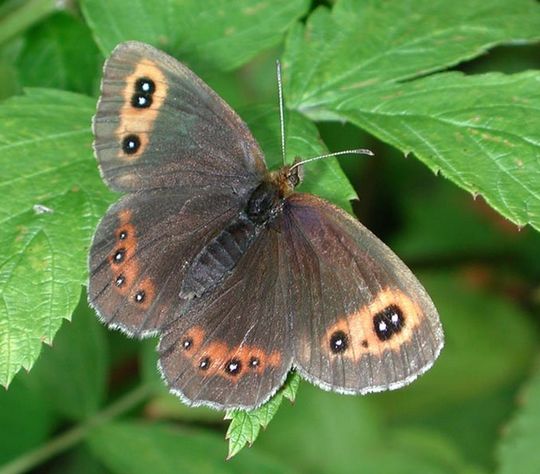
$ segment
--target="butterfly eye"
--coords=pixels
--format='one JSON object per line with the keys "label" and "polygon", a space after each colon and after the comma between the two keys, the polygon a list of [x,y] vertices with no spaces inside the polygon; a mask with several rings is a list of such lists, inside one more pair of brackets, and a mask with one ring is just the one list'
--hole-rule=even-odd
{"label": "butterfly eye", "polygon": [[403,330],[404,322],[404,317],[400,308],[396,305],[390,305],[375,315],[373,319],[375,333],[380,340],[384,341],[388,340]]}
{"label": "butterfly eye", "polygon": [[347,335],[342,331],[336,331],[331,335],[330,340],[330,349],[334,354],[338,354],[346,351],[349,346],[349,339]]}

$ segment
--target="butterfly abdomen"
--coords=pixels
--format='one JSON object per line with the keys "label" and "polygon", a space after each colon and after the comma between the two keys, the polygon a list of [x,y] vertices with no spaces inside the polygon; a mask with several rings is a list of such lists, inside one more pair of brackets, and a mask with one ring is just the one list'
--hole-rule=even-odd
{"label": "butterfly abdomen", "polygon": [[240,215],[238,218],[206,245],[194,259],[184,279],[180,294],[181,298],[190,298],[201,295],[214,286],[227,274],[234,268],[241,257],[259,232],[256,225],[245,216]]}
{"label": "butterfly abdomen", "polygon": [[272,183],[263,181],[251,194],[243,210],[239,213],[236,219],[231,223],[204,247],[195,258],[190,266],[182,285],[180,296],[187,299],[200,296],[207,291],[218,284],[226,274],[230,273],[255,239],[267,222],[273,218],[280,208],[279,189]]}

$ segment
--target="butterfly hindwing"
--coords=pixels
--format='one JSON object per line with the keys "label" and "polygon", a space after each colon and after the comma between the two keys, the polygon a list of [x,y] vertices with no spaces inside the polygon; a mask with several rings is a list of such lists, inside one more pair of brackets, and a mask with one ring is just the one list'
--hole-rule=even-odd
{"label": "butterfly hindwing", "polygon": [[171,390],[191,405],[209,405],[218,409],[240,408],[251,409],[265,402],[282,384],[292,364],[292,349],[289,326],[291,307],[287,295],[286,266],[283,241],[280,234],[272,229],[264,229],[231,273],[208,297],[200,300],[195,299],[182,315],[170,325],[159,343],[160,365],[163,377]]}
{"label": "butterfly hindwing", "polygon": [[405,385],[429,368],[437,357],[443,345],[443,337],[439,319],[433,303],[419,282],[401,260],[377,238],[357,221],[340,209],[315,196],[304,194],[295,194],[288,199],[284,210],[283,231],[287,245],[287,258],[290,277],[290,297],[295,303],[295,313],[292,319],[294,354],[294,364],[307,379],[326,389],[347,393],[364,393],[395,388]]}
{"label": "butterfly hindwing", "polygon": [[[178,311],[181,303],[179,296],[182,280],[187,268],[186,263],[191,261],[200,250],[237,212],[237,198],[219,189],[199,195],[183,195],[180,191],[162,190],[127,195],[111,207],[97,228],[90,252],[89,300],[106,323],[113,327],[119,327],[129,334],[142,335],[156,331]],[[208,206],[209,201],[213,202],[213,206]]]}
{"label": "butterfly hindwing", "polygon": [[247,187],[259,181],[266,169],[262,152],[245,124],[231,108],[199,78],[175,59],[147,44],[131,41],[118,45],[105,64],[100,99],[94,120],[95,148],[103,178],[112,189],[120,191],[140,191],[145,189],[189,187],[195,189],[202,186],[221,185],[225,182],[230,186]]}

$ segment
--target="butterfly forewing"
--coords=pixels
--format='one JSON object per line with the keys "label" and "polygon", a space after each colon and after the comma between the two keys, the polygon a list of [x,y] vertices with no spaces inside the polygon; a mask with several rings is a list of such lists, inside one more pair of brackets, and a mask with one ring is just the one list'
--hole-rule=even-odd
{"label": "butterfly forewing", "polygon": [[136,42],[125,42],[116,47],[105,65],[101,96],[94,121],[95,149],[103,177],[112,189],[123,191],[136,191],[165,187],[174,188],[188,186],[193,189],[203,186],[227,184],[243,190],[260,181],[266,169],[261,151],[245,124],[231,108],[200,79],[175,59],[148,45]]}

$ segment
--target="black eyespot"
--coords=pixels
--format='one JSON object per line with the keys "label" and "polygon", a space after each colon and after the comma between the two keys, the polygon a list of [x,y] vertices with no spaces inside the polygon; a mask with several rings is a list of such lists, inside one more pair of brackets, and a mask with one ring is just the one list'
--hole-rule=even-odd
{"label": "black eyespot", "polygon": [[390,305],[375,315],[373,319],[375,333],[382,342],[388,340],[403,329],[405,320],[401,309],[396,305]]}
{"label": "black eyespot", "polygon": [[134,154],[139,150],[141,142],[140,143],[140,139],[137,135],[131,134],[130,134],[123,139],[122,144],[122,148],[123,152],[129,155]]}
{"label": "black eyespot", "polygon": [[122,230],[121,232],[120,230],[119,236],[119,240],[124,240],[126,239],[128,235],[127,231]]}
{"label": "black eyespot", "polygon": [[367,340],[363,340],[361,344],[363,348],[368,348],[369,346],[369,344]]}
{"label": "black eyespot", "polygon": [[228,361],[225,366],[225,370],[228,374],[233,375],[237,375],[241,372],[242,368],[242,365],[240,360],[235,358]]}
{"label": "black eyespot", "polygon": [[144,77],[139,79],[135,82],[135,92],[143,93],[148,94],[153,94],[155,91],[155,85],[154,81],[148,78]]}
{"label": "black eyespot", "polygon": [[199,363],[199,369],[204,371],[208,370],[211,364],[211,361],[209,357],[204,357]]}
{"label": "black eyespot", "polygon": [[188,350],[192,347],[193,343],[193,342],[192,338],[188,338],[190,337],[186,338],[182,341],[182,346],[184,350]]}
{"label": "black eyespot", "polygon": [[260,359],[257,357],[251,357],[249,363],[249,367],[254,369],[259,367],[260,365]]}
{"label": "black eyespot", "polygon": [[141,303],[144,301],[145,297],[145,292],[142,290],[141,290],[136,293],[134,298],[136,303]]}
{"label": "black eyespot", "polygon": [[122,287],[125,283],[125,279],[124,275],[118,275],[115,281],[116,286],[118,287]]}
{"label": "black eyespot", "polygon": [[333,333],[330,338],[330,350],[335,354],[342,353],[348,348],[349,344],[349,338],[344,332],[339,330]]}
{"label": "black eyespot", "polygon": [[125,249],[121,249],[117,250],[113,257],[114,263],[120,263],[124,260],[125,254]]}
{"label": "black eyespot", "polygon": [[132,96],[131,103],[131,105],[136,108],[147,108],[151,106],[152,102],[152,98],[150,94],[142,93],[137,93]]}

